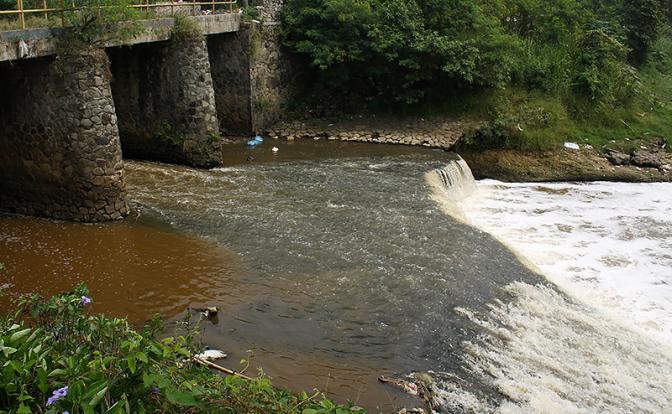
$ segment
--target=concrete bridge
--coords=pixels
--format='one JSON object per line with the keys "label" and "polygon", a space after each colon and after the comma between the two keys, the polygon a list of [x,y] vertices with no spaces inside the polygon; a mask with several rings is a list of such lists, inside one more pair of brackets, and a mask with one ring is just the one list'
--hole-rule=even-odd
{"label": "concrete bridge", "polygon": [[241,23],[241,14],[235,12],[195,17],[204,35],[175,40],[171,36],[174,19],[166,18],[143,21],[143,34],[123,44],[107,44],[104,48],[88,50],[73,56],[57,54],[57,41],[63,29],[30,29],[0,33],[0,209],[16,213],[87,222],[97,222],[120,219],[129,213],[124,182],[123,157],[187,164],[196,167],[211,167],[219,164],[221,157],[221,135],[249,134],[275,120],[286,98],[285,79],[287,75],[274,24]]}

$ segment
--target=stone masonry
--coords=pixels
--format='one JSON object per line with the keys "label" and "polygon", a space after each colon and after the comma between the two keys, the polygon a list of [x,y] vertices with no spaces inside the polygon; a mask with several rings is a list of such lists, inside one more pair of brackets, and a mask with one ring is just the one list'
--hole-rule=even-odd
{"label": "stone masonry", "polygon": [[124,154],[129,157],[181,163],[197,167],[212,167],[221,164],[221,153],[218,121],[208,52],[204,36],[198,36],[166,42],[109,49],[112,62],[113,83],[112,87],[120,122],[119,126]]}
{"label": "stone masonry", "polygon": [[281,118],[282,111],[290,96],[291,72],[288,59],[280,45],[277,25],[254,23],[242,24],[238,33],[209,36],[208,43],[221,133],[228,135],[250,134],[267,128]]}
{"label": "stone masonry", "polygon": [[109,60],[103,50],[90,50],[78,55],[61,57],[58,63],[51,58],[32,59],[18,64],[16,69],[7,63],[0,64],[0,184],[0,208],[17,213],[79,221],[96,222],[119,219],[129,213],[124,186],[123,167],[116,116],[110,86]]}

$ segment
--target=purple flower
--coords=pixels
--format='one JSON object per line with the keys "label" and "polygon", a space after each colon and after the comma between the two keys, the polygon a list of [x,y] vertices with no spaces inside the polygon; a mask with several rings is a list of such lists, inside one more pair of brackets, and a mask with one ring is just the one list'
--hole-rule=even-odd
{"label": "purple flower", "polygon": [[47,406],[51,405],[57,402],[61,398],[67,396],[68,392],[68,386],[64,386],[64,387],[58,389],[54,391],[53,390],[52,396],[48,398],[46,405]]}
{"label": "purple flower", "polygon": [[92,301],[91,297],[83,296],[81,298],[81,304],[84,305],[90,304]]}
{"label": "purple flower", "polygon": [[59,398],[67,396],[68,392],[68,386],[65,386],[61,388],[56,390],[53,392],[53,396]]}
{"label": "purple flower", "polygon": [[160,393],[160,388],[157,386],[152,386],[151,389],[151,394],[153,394],[155,395]]}
{"label": "purple flower", "polygon": [[65,411],[61,414],[70,414],[69,411]]}

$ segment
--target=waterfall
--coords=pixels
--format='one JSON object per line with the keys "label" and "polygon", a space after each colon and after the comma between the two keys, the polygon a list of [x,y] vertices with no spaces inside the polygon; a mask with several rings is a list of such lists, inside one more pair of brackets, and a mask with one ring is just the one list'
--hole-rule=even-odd
{"label": "waterfall", "polygon": [[427,179],[430,184],[437,189],[441,190],[442,195],[452,201],[459,201],[473,194],[476,188],[476,183],[470,168],[466,162],[459,155],[455,154],[455,159],[450,161],[445,167],[432,171],[428,174]]}

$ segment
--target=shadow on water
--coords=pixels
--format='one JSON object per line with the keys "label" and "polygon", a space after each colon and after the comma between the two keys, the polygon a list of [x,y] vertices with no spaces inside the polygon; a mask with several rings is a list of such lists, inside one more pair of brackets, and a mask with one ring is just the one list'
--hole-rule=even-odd
{"label": "shadow on water", "polygon": [[[317,386],[340,401],[351,399],[375,412],[408,404],[407,398],[376,381],[378,375],[431,369],[458,373],[466,379],[469,373],[461,372],[462,342],[477,335],[479,327],[453,309],[460,306],[485,311],[487,304],[506,295],[500,289],[513,281],[540,282],[507,249],[485,234],[452,220],[432,199],[423,174],[452,160],[448,153],[406,147],[318,141],[285,143],[275,141],[251,151],[240,145],[229,147],[228,167],[207,171],[143,162],[127,162],[127,178],[132,202],[140,213],[140,223],[87,226],[18,218],[0,218],[0,249],[7,258],[10,291],[36,287],[46,295],[84,279],[93,289],[99,308],[141,320],[156,312],[176,317],[189,306],[208,302],[222,308],[216,323],[204,323],[204,343],[228,351],[232,368],[251,348],[255,365],[262,366],[278,385],[297,391]],[[271,154],[272,145],[281,147],[277,155]],[[256,160],[245,161],[251,153]]]}

